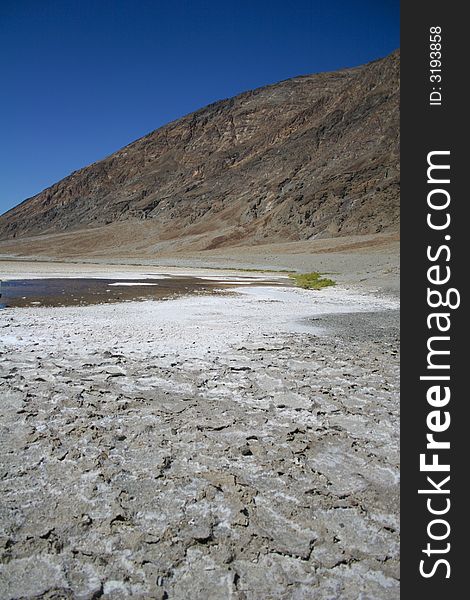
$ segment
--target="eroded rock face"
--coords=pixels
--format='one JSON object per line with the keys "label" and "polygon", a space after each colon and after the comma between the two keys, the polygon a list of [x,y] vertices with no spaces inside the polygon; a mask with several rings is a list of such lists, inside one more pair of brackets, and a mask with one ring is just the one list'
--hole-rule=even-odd
{"label": "eroded rock face", "polygon": [[213,248],[249,242],[308,239],[313,236],[372,233],[397,229],[399,212],[399,53],[355,69],[299,77],[259,89],[216,103],[156,130],[105,159],[74,173],[0,217],[0,239],[29,236],[47,232],[64,232],[97,226],[145,219],[150,221],[162,240],[181,239],[201,235],[206,236],[202,247]]}

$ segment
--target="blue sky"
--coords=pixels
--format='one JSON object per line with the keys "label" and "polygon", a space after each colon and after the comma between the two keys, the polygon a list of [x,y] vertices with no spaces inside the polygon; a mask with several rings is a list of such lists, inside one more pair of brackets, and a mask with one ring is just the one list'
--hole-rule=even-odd
{"label": "blue sky", "polygon": [[386,55],[399,46],[399,0],[259,1],[168,0],[0,0],[0,214],[75,170],[102,158],[162,125],[214,101],[260,86],[298,75],[358,65]]}

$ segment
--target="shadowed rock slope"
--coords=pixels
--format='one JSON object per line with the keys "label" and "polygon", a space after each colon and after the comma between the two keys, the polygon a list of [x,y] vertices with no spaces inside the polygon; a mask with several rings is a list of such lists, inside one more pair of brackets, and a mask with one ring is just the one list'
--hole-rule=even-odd
{"label": "shadowed rock slope", "polygon": [[[171,123],[134,142],[110,156],[74,173],[14,208],[0,217],[0,239],[6,240],[100,228],[115,230],[119,244],[119,232],[144,231],[155,241],[177,245],[196,239],[199,250],[226,246],[396,231],[399,218],[399,55],[397,51],[386,58],[358,68],[298,77],[220,101]],[[91,237],[95,247],[101,235]]]}

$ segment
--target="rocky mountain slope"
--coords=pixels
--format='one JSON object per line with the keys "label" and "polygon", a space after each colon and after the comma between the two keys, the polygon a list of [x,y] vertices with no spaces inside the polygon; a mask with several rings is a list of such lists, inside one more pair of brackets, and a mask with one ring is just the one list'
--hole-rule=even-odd
{"label": "rocky mountain slope", "polygon": [[197,239],[199,249],[236,245],[397,231],[399,215],[399,55],[397,51],[384,59],[353,69],[298,77],[220,101],[158,129],[106,158],[74,173],[9,211],[0,217],[0,240],[17,240],[45,234],[61,234],[104,227],[117,231],[115,243],[119,243],[119,232],[140,228],[160,243]]}

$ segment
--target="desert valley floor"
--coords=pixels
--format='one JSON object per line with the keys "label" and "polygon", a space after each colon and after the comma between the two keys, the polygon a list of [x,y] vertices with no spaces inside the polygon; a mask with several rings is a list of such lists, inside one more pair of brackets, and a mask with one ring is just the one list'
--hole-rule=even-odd
{"label": "desert valley floor", "polygon": [[[399,544],[398,297],[390,291],[396,283],[396,261],[374,259],[376,271],[364,271],[361,284],[338,274],[339,285],[319,291],[295,289],[284,275],[174,267],[152,268],[158,274],[216,278],[221,282],[221,293],[81,306],[34,306],[0,309],[1,475],[0,598],[64,598],[275,599],[396,599],[398,595]],[[149,275],[150,266],[1,261],[3,279],[113,276],[130,282]]]}

